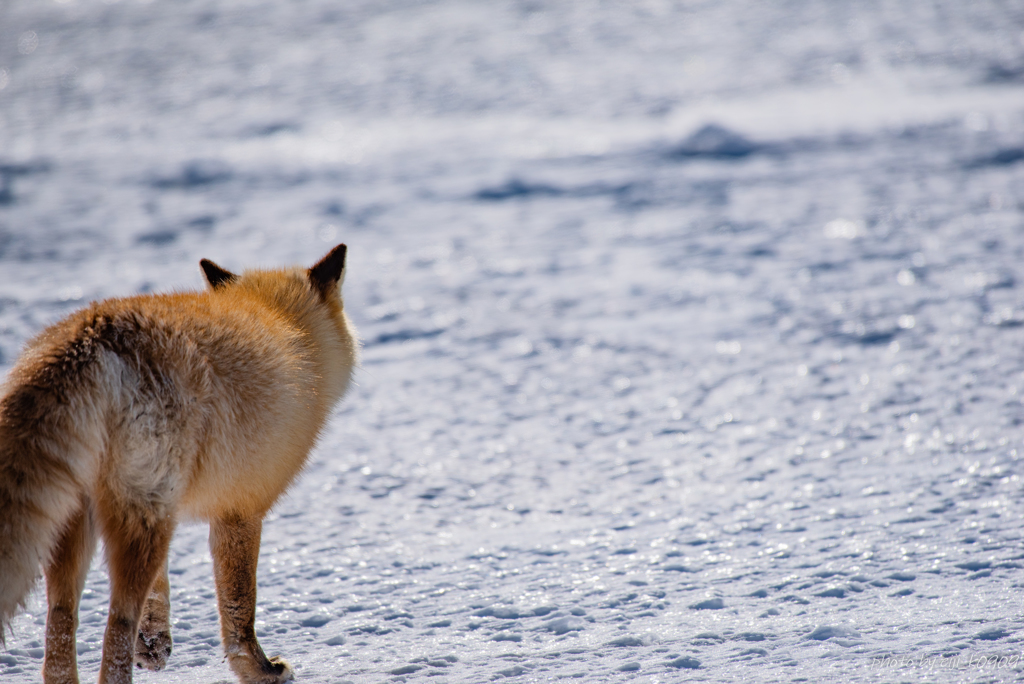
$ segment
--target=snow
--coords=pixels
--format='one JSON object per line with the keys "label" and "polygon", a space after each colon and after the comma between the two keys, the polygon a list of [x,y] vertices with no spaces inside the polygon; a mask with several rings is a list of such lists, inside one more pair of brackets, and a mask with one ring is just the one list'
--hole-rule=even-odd
{"label": "snow", "polygon": [[[305,473],[266,521],[260,562],[258,632],[268,654],[283,654],[305,682],[549,680],[626,681],[1015,681],[1022,676],[1023,407],[1024,13],[1005,3],[656,2],[354,2],[7,0],[0,12],[0,363],[7,369],[29,335],[90,299],[200,286],[203,256],[227,268],[313,262],[339,241],[350,246],[345,302],[364,339],[364,364]],[[221,654],[205,525],[184,525],[173,542],[170,562],[175,649],[164,673],[136,673],[139,682],[234,682]],[[3,682],[39,681],[45,607],[39,590],[0,657]],[[108,593],[99,553],[84,595],[78,639],[83,682],[97,677]]]}

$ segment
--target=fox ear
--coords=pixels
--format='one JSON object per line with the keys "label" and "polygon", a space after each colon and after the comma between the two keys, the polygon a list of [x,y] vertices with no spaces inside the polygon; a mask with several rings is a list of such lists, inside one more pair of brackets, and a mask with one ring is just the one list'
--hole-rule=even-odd
{"label": "fox ear", "polygon": [[200,264],[205,277],[211,288],[216,289],[237,279],[238,276],[222,268],[208,259],[201,259]]}
{"label": "fox ear", "polygon": [[332,289],[336,287],[342,276],[345,265],[347,248],[345,244],[340,244],[333,249],[307,272],[312,285],[326,298]]}

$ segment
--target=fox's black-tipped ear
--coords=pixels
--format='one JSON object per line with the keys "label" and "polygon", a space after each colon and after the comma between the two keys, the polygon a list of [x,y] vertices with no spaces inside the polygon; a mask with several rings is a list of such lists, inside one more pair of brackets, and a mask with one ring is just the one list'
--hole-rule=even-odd
{"label": "fox's black-tipped ear", "polygon": [[332,289],[336,287],[344,270],[347,248],[345,244],[340,244],[334,248],[308,271],[309,278],[313,286],[326,298]]}
{"label": "fox's black-tipped ear", "polygon": [[201,259],[200,264],[207,281],[214,290],[221,286],[236,280],[238,276],[222,268],[208,259]]}

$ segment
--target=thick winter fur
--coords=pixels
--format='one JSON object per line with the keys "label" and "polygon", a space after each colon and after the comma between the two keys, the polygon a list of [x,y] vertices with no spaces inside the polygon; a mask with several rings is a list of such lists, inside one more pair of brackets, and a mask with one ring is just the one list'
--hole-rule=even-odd
{"label": "thick winter fur", "polygon": [[358,341],[344,310],[340,293],[346,250],[341,244],[310,269],[252,270],[237,276],[204,259],[201,265],[210,287],[205,291],[131,297],[95,303],[57,323],[32,340],[8,376],[0,401],[0,641],[34,584],[40,565],[45,569],[48,604],[44,674],[46,684],[78,682],[75,635],[79,600],[98,534],[103,536],[111,580],[111,600],[99,682],[111,684],[131,682],[133,665],[160,670],[171,651],[166,557],[175,524],[182,519],[208,519],[223,642],[229,663],[242,683],[278,683],[292,678],[291,668],[282,660],[266,658],[254,633],[256,573],[262,518],[302,468],[330,412],[346,390],[357,359]]}

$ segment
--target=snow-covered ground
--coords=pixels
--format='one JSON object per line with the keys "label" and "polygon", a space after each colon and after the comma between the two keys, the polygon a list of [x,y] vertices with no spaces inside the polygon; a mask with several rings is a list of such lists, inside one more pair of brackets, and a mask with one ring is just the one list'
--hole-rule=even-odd
{"label": "snow-covered ground", "polygon": [[[0,370],[7,369],[30,334],[92,298],[200,286],[199,257],[231,267],[313,262],[339,241],[350,245],[346,303],[365,341],[363,368],[304,475],[266,521],[261,559],[258,627],[265,650],[289,658],[302,682],[671,681],[1015,681],[1024,676],[1024,88],[1024,12],[1013,2],[493,2],[193,0],[4,0],[0,5]],[[220,650],[205,525],[181,526],[170,554],[175,650],[164,673],[137,673],[137,682],[234,682]],[[39,591],[0,656],[0,681],[38,682],[45,610]],[[96,679],[108,595],[106,575],[98,554],[84,598],[78,642],[83,681]]]}

